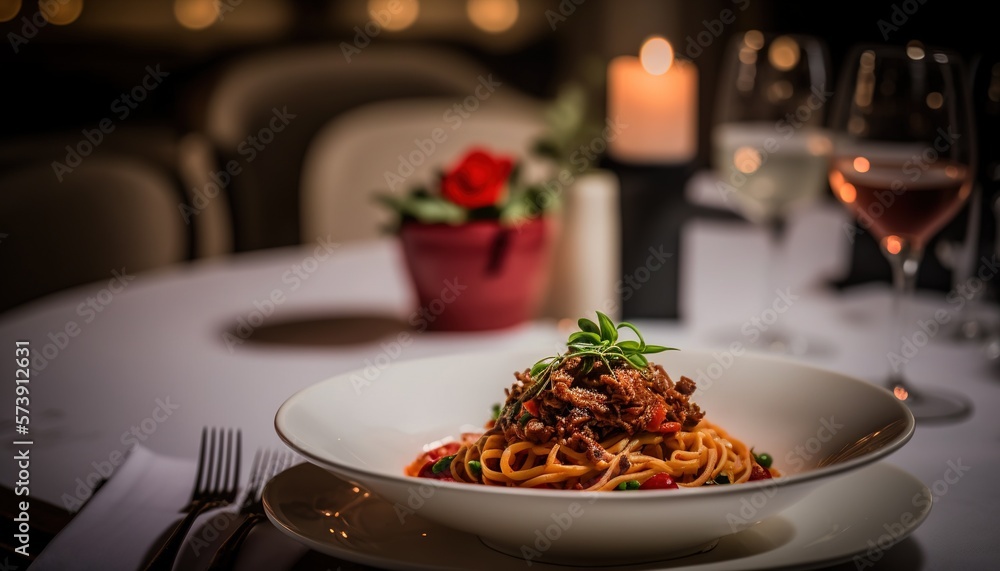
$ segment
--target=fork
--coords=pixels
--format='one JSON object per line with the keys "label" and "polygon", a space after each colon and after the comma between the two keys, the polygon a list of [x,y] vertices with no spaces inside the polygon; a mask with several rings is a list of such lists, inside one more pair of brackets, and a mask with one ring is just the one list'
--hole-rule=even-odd
{"label": "fork", "polygon": [[187,514],[177,525],[156,554],[145,567],[145,571],[168,571],[172,568],[190,528],[199,515],[210,509],[227,505],[234,501],[239,487],[239,476],[241,461],[241,430],[235,430],[235,444],[233,429],[226,430],[204,427],[202,433],[196,478],[191,498],[188,503],[181,511]]}
{"label": "fork", "polygon": [[281,453],[264,450],[258,450],[255,454],[251,470],[251,478],[243,501],[238,514],[239,523],[231,534],[218,549],[208,567],[208,571],[219,571],[232,569],[240,548],[256,524],[265,518],[266,514],[263,507],[262,496],[263,489],[272,478],[287,468],[292,463],[292,454],[288,452]]}

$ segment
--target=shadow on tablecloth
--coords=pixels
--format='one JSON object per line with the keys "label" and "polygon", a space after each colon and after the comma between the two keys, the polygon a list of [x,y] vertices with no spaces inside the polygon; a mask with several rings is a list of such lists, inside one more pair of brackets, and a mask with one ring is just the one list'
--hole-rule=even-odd
{"label": "shadow on tablecloth", "polygon": [[395,337],[401,333],[414,331],[413,327],[395,316],[360,314],[305,315],[281,320],[271,319],[258,327],[245,323],[240,323],[225,333],[251,344],[265,344],[291,346],[326,347],[336,347],[369,344],[386,338]]}

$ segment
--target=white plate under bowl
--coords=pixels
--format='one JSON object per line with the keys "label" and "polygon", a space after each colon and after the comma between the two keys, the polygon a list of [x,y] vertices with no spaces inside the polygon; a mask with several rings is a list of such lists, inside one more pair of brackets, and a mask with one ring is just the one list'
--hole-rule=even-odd
{"label": "white plate under bowl", "polygon": [[[489,544],[508,553],[550,563],[577,564],[631,564],[693,553],[789,508],[832,479],[879,460],[905,444],[913,434],[914,420],[908,409],[884,389],[855,378],[776,357],[743,354],[723,367],[710,352],[676,351],[654,355],[672,377],[690,376],[699,384],[692,398],[713,422],[758,451],[770,453],[784,477],[735,485],[634,492],[574,492],[475,485],[407,477],[403,469],[430,443],[483,425],[493,404],[501,401],[517,370],[525,370],[547,353],[542,350],[437,357],[393,363],[372,380],[362,371],[341,374],[296,393],[281,406],[274,419],[277,432],[288,445],[310,461],[388,500],[399,510],[412,510],[425,519],[478,535]],[[897,428],[889,439],[849,460],[822,467],[823,459],[889,425]]]}
{"label": "white plate under bowl", "polygon": [[[722,538],[713,549],[696,555],[628,567],[635,571],[748,571],[794,567],[799,569],[826,566],[857,558],[862,564],[873,544],[880,550],[870,556],[873,560],[881,558],[882,550],[910,535],[930,513],[932,492],[917,479],[900,468],[884,463],[877,463],[832,480],[794,506],[742,532]],[[486,547],[476,536],[430,522],[415,515],[407,515],[401,520],[391,504],[313,464],[300,464],[276,476],[266,487],[263,496],[267,516],[281,531],[316,551],[348,561],[392,570],[485,571],[505,571],[524,562]],[[569,570],[565,567],[536,562],[530,568],[542,571]]]}

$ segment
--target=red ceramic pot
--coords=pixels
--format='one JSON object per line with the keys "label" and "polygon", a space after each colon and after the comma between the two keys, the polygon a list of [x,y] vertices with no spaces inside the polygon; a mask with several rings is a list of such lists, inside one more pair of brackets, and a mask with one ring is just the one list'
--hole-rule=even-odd
{"label": "red ceramic pot", "polygon": [[495,221],[476,221],[461,225],[404,223],[399,234],[405,260],[428,329],[443,331],[462,331],[500,329],[523,323],[535,317],[545,296],[549,280],[549,271],[555,232],[555,222],[547,217],[533,220],[514,226],[504,226]]}

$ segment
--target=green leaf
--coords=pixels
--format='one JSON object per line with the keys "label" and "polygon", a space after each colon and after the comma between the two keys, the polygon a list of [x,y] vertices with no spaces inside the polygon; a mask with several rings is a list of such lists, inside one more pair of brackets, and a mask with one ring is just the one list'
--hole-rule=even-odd
{"label": "green leaf", "polygon": [[597,312],[600,327],[600,331],[602,340],[606,340],[615,343],[618,337],[617,329],[610,318],[602,312]]}
{"label": "green leaf", "polygon": [[596,333],[588,331],[579,331],[570,335],[568,339],[568,344],[574,344],[582,341],[592,343],[596,345],[601,344],[601,337]]}
{"label": "green leaf", "polygon": [[532,367],[529,373],[532,379],[537,381],[539,376],[544,371],[550,366],[551,357],[539,361]]}
{"label": "green leaf", "polygon": [[630,364],[639,369],[644,369],[648,366],[648,362],[644,356],[640,354],[631,354],[626,357]]}
{"label": "green leaf", "polygon": [[585,318],[580,318],[578,321],[578,325],[581,331],[589,332],[597,334],[601,334],[601,331],[597,324],[590,320]]}
{"label": "green leaf", "polygon": [[440,198],[423,198],[411,196],[401,201],[400,207],[404,215],[409,215],[424,223],[437,223],[460,224],[466,220],[466,211],[460,206]]}
{"label": "green leaf", "polygon": [[677,350],[676,348],[660,346],[658,345],[646,345],[642,352],[646,354],[658,353],[665,351]]}
{"label": "green leaf", "polygon": [[635,333],[638,338],[638,342],[640,346],[645,346],[644,340],[641,334],[635,325],[629,322],[623,322],[618,325],[618,329],[626,328],[631,329]]}
{"label": "green leaf", "polygon": [[637,341],[629,340],[618,342],[617,346],[625,351],[632,352],[636,352],[640,350],[640,345]]}

